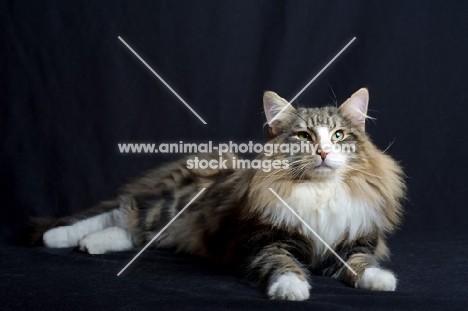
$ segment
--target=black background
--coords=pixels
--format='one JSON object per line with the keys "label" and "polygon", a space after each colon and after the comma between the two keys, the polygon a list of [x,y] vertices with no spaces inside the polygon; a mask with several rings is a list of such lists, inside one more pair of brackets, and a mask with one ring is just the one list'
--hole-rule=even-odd
{"label": "black background", "polygon": [[[371,294],[376,307],[394,308],[390,303],[398,300],[397,308],[420,308],[432,298],[431,306],[448,306],[450,302],[465,305],[467,260],[465,228],[468,224],[466,174],[466,132],[468,48],[468,6],[467,2],[423,1],[110,1],[87,2],[45,1],[2,1],[0,5],[0,138],[0,184],[1,198],[0,238],[8,258],[22,254],[30,270],[15,273],[15,259],[2,284],[21,292],[23,283],[35,269],[34,262],[46,257],[52,264],[57,255],[65,257],[53,278],[67,278],[67,260],[87,260],[83,255],[72,252],[31,251],[11,246],[11,239],[23,230],[30,216],[63,216],[75,213],[115,194],[119,185],[141,174],[144,170],[178,157],[166,155],[122,155],[116,144],[127,142],[146,142],[265,141],[262,95],[265,90],[273,90],[287,99],[294,97],[336,53],[355,36],[356,41],[293,103],[302,106],[321,106],[334,103],[334,93],[339,104],[362,86],[370,89],[370,115],[378,120],[367,124],[367,131],[382,150],[394,141],[388,152],[405,167],[409,192],[404,225],[391,242],[395,251],[392,266],[399,276],[403,295],[412,302],[402,302],[389,294]],[[192,106],[208,124],[203,124],[119,41],[119,35]],[[123,266],[135,252],[94,258],[94,261],[114,260],[117,268]],[[349,301],[334,301],[333,290],[324,288],[326,306],[351,305]],[[243,284],[237,302],[254,292],[248,299],[264,299],[257,291]],[[189,290],[178,295],[162,295],[158,301],[164,306],[188,295]],[[350,296],[357,295],[356,306],[367,306],[366,295],[352,290]],[[43,299],[44,306],[56,306],[64,301]],[[214,300],[195,295],[202,306]],[[84,295],[89,288],[85,286],[75,291]],[[333,283],[337,291],[344,290],[342,285]],[[181,286],[174,275],[173,287]],[[377,303],[386,296],[389,300],[384,304]],[[41,295],[36,291],[29,303]],[[274,305],[258,303],[257,308]],[[69,307],[77,301],[69,297]],[[170,254],[154,252],[156,257]],[[227,307],[245,306],[234,303]]]}

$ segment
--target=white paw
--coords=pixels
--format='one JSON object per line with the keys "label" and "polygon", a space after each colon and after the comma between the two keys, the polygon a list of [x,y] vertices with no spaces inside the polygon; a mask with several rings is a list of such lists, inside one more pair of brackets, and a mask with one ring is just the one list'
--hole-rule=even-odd
{"label": "white paw", "polygon": [[43,242],[46,247],[51,248],[60,248],[75,247],[78,243],[77,239],[73,238],[73,236],[70,236],[69,230],[69,226],[62,226],[64,227],[59,227],[51,229],[45,232],[43,236]]}
{"label": "white paw", "polygon": [[91,254],[103,254],[105,253],[107,248],[105,239],[103,239],[100,235],[96,234],[89,234],[79,241],[79,249],[84,252]]}
{"label": "white paw", "polygon": [[361,288],[368,289],[378,291],[395,291],[397,281],[395,277],[392,272],[379,268],[372,267],[370,268],[366,268],[361,278],[355,283],[355,288]]}
{"label": "white paw", "polygon": [[295,273],[289,272],[282,275],[275,281],[270,284],[267,291],[268,296],[270,299],[293,300],[301,301],[309,298],[309,290],[311,287],[307,281],[302,281]]}
{"label": "white paw", "polygon": [[90,254],[103,254],[108,252],[117,251],[121,251],[128,250],[133,248],[133,243],[131,235],[127,230],[122,228],[116,227],[111,227],[100,231],[88,234],[79,241],[79,249]]}

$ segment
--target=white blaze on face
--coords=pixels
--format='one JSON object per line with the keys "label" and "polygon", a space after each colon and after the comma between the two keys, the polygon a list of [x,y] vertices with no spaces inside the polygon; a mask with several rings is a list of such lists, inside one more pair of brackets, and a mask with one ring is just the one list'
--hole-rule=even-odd
{"label": "white blaze on face", "polygon": [[332,143],[330,139],[330,132],[328,128],[326,127],[316,127],[316,132],[318,136],[319,144],[319,150],[322,150],[328,153],[332,152]]}
{"label": "white blaze on face", "polygon": [[343,152],[342,154],[340,146],[331,142],[331,132],[328,127],[318,127],[314,130],[318,136],[318,150],[324,150],[327,154],[324,163],[328,166],[332,168],[337,168],[343,166],[346,162],[346,156]]}

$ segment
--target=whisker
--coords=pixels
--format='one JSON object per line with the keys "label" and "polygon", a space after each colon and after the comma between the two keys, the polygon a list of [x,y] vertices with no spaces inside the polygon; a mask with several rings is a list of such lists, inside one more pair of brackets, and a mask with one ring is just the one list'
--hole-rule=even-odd
{"label": "whisker", "polygon": [[381,152],[381,154],[385,153],[386,151],[390,149],[390,148],[393,144],[395,141],[395,139],[389,143],[386,149]]}
{"label": "whisker", "polygon": [[[307,168],[310,164],[310,159],[306,158],[301,158],[301,159],[294,161],[289,164],[288,168],[282,169],[277,170],[271,173],[262,180],[262,182],[264,182],[273,177],[280,179],[284,177],[282,176],[289,175],[286,179],[291,180],[298,179],[298,175],[301,180],[305,174]],[[280,174],[279,176],[277,175]]]}
{"label": "whisker", "polygon": [[303,170],[303,171],[300,177],[299,176],[299,180],[302,180],[304,176],[307,171],[308,167],[310,163],[311,162],[307,163]]}
{"label": "whisker", "polygon": [[[300,166],[299,168],[293,176],[294,180],[298,175],[303,176],[303,174],[304,174],[306,170],[305,170],[309,164],[309,163],[310,162],[306,163]],[[300,176],[299,181],[301,178]]]}

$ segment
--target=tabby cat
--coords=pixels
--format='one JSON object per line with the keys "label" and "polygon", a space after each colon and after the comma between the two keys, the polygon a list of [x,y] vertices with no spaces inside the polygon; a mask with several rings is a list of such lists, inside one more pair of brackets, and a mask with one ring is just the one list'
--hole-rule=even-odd
{"label": "tabby cat", "polygon": [[[290,165],[269,172],[259,169],[233,169],[229,164],[235,155],[223,154],[229,169],[188,169],[186,164],[190,156],[150,171],[139,179],[124,186],[118,197],[101,203],[94,208],[81,214],[51,222],[38,221],[36,225],[45,246],[50,248],[75,247],[92,254],[129,250],[147,243],[202,189],[207,188],[155,241],[154,245],[160,248],[172,248],[180,252],[194,254],[220,264],[235,268],[254,284],[264,289],[271,299],[308,300],[312,275],[323,275],[336,278],[353,287],[374,290],[395,291],[397,281],[393,273],[380,267],[379,261],[388,257],[389,252],[384,237],[399,225],[402,212],[401,202],[405,195],[404,175],[399,165],[390,157],[373,145],[365,131],[369,95],[367,89],[359,89],[339,107],[309,108],[294,108],[274,92],[265,92],[263,101],[271,137],[269,143],[295,144],[305,142],[319,146],[314,152],[292,154],[279,152],[269,156],[260,153],[257,158],[261,160],[287,160]],[[316,235],[274,195],[270,188],[292,208],[314,230]],[[338,148],[324,149],[325,144],[335,147],[351,143],[355,146],[355,152],[344,152]],[[323,243],[327,243],[349,266],[344,265]],[[214,159],[219,156],[212,154],[198,154],[201,159]]]}

